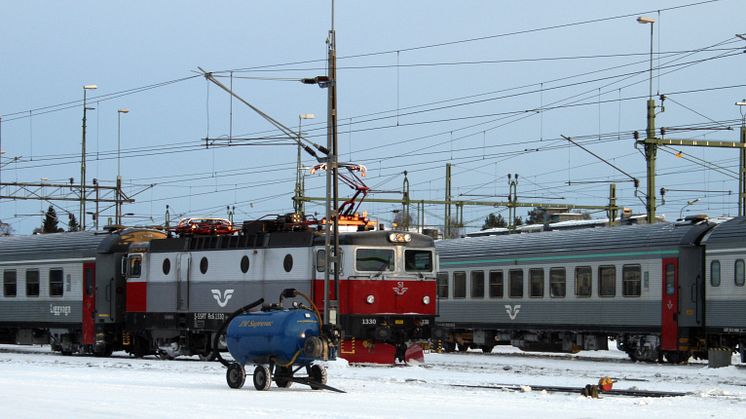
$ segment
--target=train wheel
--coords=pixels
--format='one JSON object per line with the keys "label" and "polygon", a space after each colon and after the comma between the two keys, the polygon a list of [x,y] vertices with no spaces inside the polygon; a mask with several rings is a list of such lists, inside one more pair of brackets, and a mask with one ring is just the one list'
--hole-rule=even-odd
{"label": "train wheel", "polygon": [[288,388],[292,386],[293,381],[289,380],[293,377],[293,372],[291,367],[276,367],[275,373],[274,380],[278,387],[283,388]]}
{"label": "train wheel", "polygon": [[327,371],[324,367],[317,365],[313,365],[309,367],[308,372],[309,377],[312,384],[310,385],[313,390],[320,390],[321,388],[320,386],[316,386],[312,383],[327,384]]}
{"label": "train wheel", "polygon": [[214,361],[217,357],[214,351],[213,350],[209,350],[204,353],[198,354],[199,359],[202,361]]}
{"label": "train wheel", "polygon": [[94,350],[94,356],[99,357],[109,357],[112,355],[113,351],[113,346],[111,345],[106,344],[102,346],[104,347],[96,347]]}
{"label": "train wheel", "polygon": [[485,353],[491,353],[494,347],[494,345],[482,345],[481,348],[482,352]]}
{"label": "train wheel", "polygon": [[469,344],[465,343],[459,343],[457,346],[458,351],[461,352],[466,352],[469,348]]}
{"label": "train wheel", "polygon": [[270,373],[269,369],[266,366],[260,365],[255,368],[253,375],[253,382],[256,389],[260,391],[265,391],[270,389],[271,382]]}
{"label": "train wheel", "polygon": [[243,366],[236,363],[231,363],[228,367],[226,375],[227,382],[230,388],[238,389],[242,388],[245,382],[246,375]]}
{"label": "train wheel", "polygon": [[442,344],[443,351],[447,353],[450,353],[455,351],[456,350],[456,346],[455,342],[444,341]]}
{"label": "train wheel", "polygon": [[688,352],[680,351],[670,351],[664,353],[665,360],[669,363],[674,364],[682,364],[687,362],[690,356]]}

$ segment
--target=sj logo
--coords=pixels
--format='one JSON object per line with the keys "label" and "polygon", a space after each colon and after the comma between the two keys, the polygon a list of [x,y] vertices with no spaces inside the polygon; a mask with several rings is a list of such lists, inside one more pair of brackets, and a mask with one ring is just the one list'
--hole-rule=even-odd
{"label": "sj logo", "polygon": [[397,282],[397,286],[393,288],[394,293],[400,296],[404,295],[407,292],[408,288],[406,287],[404,287],[404,282],[401,281]]}
{"label": "sj logo", "polygon": [[234,289],[226,289],[224,293],[217,289],[211,289],[213,297],[216,301],[220,307],[225,307],[232,296],[234,292]]}
{"label": "sj logo", "polygon": [[521,306],[522,305],[516,305],[512,306],[510,305],[505,305],[506,312],[511,320],[515,320],[520,310]]}

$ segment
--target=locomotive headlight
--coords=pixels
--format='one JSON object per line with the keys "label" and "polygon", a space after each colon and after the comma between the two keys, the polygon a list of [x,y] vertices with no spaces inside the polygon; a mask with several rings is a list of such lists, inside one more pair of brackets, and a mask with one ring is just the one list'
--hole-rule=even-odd
{"label": "locomotive headlight", "polygon": [[411,234],[407,233],[390,233],[388,237],[389,241],[393,243],[407,243],[411,242],[412,238]]}
{"label": "locomotive headlight", "polygon": [[375,301],[375,297],[372,295],[368,295],[366,298],[366,302],[369,304],[373,304]]}
{"label": "locomotive headlight", "polygon": [[428,305],[430,304],[430,297],[428,296],[424,296],[422,299],[423,304]]}

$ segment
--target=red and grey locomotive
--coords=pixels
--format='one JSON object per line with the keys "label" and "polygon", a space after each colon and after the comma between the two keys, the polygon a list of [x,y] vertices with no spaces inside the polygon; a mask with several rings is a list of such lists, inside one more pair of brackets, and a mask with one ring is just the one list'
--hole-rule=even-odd
{"label": "red and grey locomotive", "polygon": [[[246,222],[240,233],[208,236],[193,235],[157,240],[130,246],[127,264],[127,323],[134,332],[130,342],[132,351],[137,354],[147,353],[155,349],[169,356],[199,354],[210,357],[212,337],[227,315],[248,302],[260,297],[278,295],[284,289],[293,288],[311,296],[317,306],[323,311],[324,272],[326,259],[323,234],[283,216],[271,221]],[[340,232],[341,273],[338,284],[329,284],[329,300],[339,300],[338,323],[343,333],[340,356],[354,362],[393,362],[395,357],[403,361],[408,344],[429,338],[430,328],[436,314],[435,289],[436,258],[433,240],[421,234],[386,231]]]}

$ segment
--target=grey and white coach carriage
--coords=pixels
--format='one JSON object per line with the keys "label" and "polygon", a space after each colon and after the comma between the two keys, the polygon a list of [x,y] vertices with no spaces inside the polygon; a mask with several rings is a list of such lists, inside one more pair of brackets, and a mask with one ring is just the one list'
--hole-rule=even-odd
{"label": "grey and white coach carriage", "polygon": [[607,349],[609,338],[616,339],[618,347],[635,360],[681,362],[693,355],[704,357],[714,348],[741,349],[742,357],[746,338],[746,294],[744,262],[746,258],[746,218],[735,218],[719,225],[695,217],[676,223],[468,238],[437,242],[441,271],[438,278],[439,314],[435,334],[445,342],[446,349],[466,349],[474,347],[489,351],[497,344],[511,344],[524,350],[570,352]]}
{"label": "grey and white coach carriage", "polygon": [[0,270],[2,274],[3,288],[0,297],[0,342],[29,344],[51,342],[53,349],[67,354],[75,352],[93,353],[97,355],[107,355],[120,346],[124,323],[125,282],[123,264],[130,243],[165,237],[165,233],[144,229],[127,229],[113,232],[74,232],[12,237],[3,237],[0,241]]}

